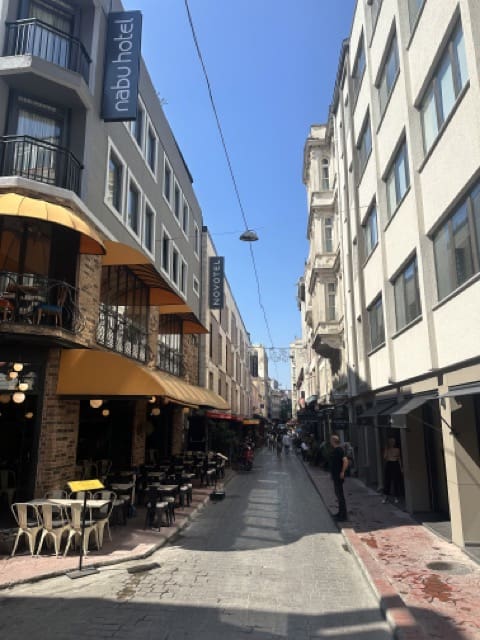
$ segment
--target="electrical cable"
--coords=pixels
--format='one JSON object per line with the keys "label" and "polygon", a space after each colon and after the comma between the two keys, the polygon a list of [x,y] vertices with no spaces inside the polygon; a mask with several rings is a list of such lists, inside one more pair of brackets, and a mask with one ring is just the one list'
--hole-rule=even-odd
{"label": "electrical cable", "polygon": [[[213,96],[211,85],[204,60],[200,48],[189,6],[188,0],[184,0],[186,10],[191,31],[196,50],[207,86],[209,97],[224,151],[229,171],[233,184],[236,197],[245,226],[247,232],[249,227],[239,191],[225,139]],[[273,340],[266,310],[263,303],[260,282],[255,257],[253,252],[253,248],[250,244],[250,253],[257,289],[258,299],[260,308],[261,308],[269,339],[273,348]],[[278,371],[275,363],[276,373],[278,379]]]}

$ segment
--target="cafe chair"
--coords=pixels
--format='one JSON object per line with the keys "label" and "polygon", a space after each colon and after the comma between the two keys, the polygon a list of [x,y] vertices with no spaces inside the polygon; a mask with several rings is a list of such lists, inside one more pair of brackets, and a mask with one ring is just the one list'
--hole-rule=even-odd
{"label": "cafe chair", "polygon": [[12,320],[14,315],[15,306],[12,300],[0,294],[0,314],[1,320],[5,321]]}
{"label": "cafe chair", "polygon": [[[110,518],[113,510],[117,502],[117,495],[112,491],[105,490],[94,493],[93,500],[108,500],[108,503],[104,506],[93,510],[93,518],[96,522],[98,533],[98,537],[100,548],[102,548],[103,544],[104,530],[107,529],[108,536],[110,541],[112,540],[110,529]],[[118,501],[122,503],[123,505],[123,501]]]}
{"label": "cafe chair", "polygon": [[55,321],[55,327],[59,326],[61,329],[63,322],[63,312],[68,296],[68,287],[65,285],[61,285],[57,287],[57,295],[56,304],[50,304],[47,302],[43,302],[37,305],[35,309],[36,320],[36,324],[40,324],[43,318],[53,317]]}
{"label": "cafe chair", "polygon": [[[68,537],[66,547],[63,555],[66,556],[70,548],[72,542],[77,538],[81,539],[83,518],[83,506],[76,503],[71,505],[67,511],[68,525]],[[83,543],[83,553],[86,557],[88,553],[88,548],[91,535],[93,533],[96,546],[98,551],[100,549],[99,542],[98,529],[96,521],[92,519],[90,509],[89,514],[86,518],[85,523],[85,533]]]}
{"label": "cafe chair", "polygon": [[87,500],[91,500],[92,498],[92,493],[89,491],[78,491],[76,492],[71,492],[67,497],[71,500],[84,500],[86,493]]}
{"label": "cafe chair", "polygon": [[39,545],[37,551],[37,556],[40,554],[44,541],[49,539],[53,540],[54,547],[56,558],[58,556],[61,545],[62,538],[69,529],[69,524],[66,515],[62,506],[49,503],[39,505],[43,525]]}
{"label": "cafe chair", "polygon": [[11,505],[12,512],[18,526],[18,530],[16,536],[12,552],[11,557],[15,555],[20,538],[24,535],[28,540],[30,552],[33,557],[38,534],[42,528],[42,520],[37,506],[27,503],[15,503]]}
{"label": "cafe chair", "polygon": [[67,497],[67,492],[63,490],[59,489],[55,489],[48,491],[44,494],[44,498],[47,499],[66,499]]}
{"label": "cafe chair", "polygon": [[159,528],[164,524],[162,521],[162,514],[165,514],[165,525],[170,526],[170,513],[169,504],[166,500],[162,500],[158,491],[157,488],[149,487],[147,491],[145,504],[146,508],[146,515],[144,529],[148,527],[153,528]]}
{"label": "cafe chair", "polygon": [[8,507],[12,504],[13,500],[16,490],[16,477],[15,472],[11,470],[4,469],[0,471],[0,496],[5,495],[7,499]]}

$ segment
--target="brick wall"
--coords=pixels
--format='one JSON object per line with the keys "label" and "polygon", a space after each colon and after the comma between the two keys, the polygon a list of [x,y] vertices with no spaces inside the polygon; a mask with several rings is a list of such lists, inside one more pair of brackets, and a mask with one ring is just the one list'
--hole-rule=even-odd
{"label": "brick wall", "polygon": [[199,383],[199,341],[198,336],[188,334],[183,336],[183,353],[185,372],[185,380],[191,384],[198,385]]}
{"label": "brick wall", "polygon": [[77,302],[81,316],[80,321],[80,337],[87,347],[96,344],[96,329],[98,321],[100,296],[101,276],[101,256],[91,255],[80,255],[78,269],[78,288],[79,290]]}
{"label": "brick wall", "polygon": [[67,481],[77,479],[76,466],[76,458],[80,404],[80,400],[68,400],[56,395],[56,391],[61,349],[52,349],[49,353],[46,368],[43,407],[42,411],[36,483],[35,490],[35,497],[41,497],[46,491],[56,488],[63,488]]}
{"label": "brick wall", "polygon": [[144,464],[145,460],[146,423],[147,405],[147,400],[141,399],[136,401],[134,419],[132,427],[132,443],[131,462],[132,466],[138,466]]}

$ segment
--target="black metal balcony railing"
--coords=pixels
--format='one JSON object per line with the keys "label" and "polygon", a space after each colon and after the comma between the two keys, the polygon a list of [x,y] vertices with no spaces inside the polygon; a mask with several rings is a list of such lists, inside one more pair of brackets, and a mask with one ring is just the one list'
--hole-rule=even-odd
{"label": "black metal balcony railing", "polygon": [[82,165],[72,153],[66,149],[55,144],[28,136],[7,135],[0,138],[0,170],[2,176],[19,176],[71,190],[79,195]]}
{"label": "black metal balcony railing", "polygon": [[184,375],[184,365],[183,354],[165,344],[160,342],[158,346],[157,363],[157,367],[161,370],[180,377]]}
{"label": "black metal balcony railing", "polygon": [[0,271],[0,323],[14,323],[56,327],[75,333],[81,332],[86,324],[76,301],[78,297],[76,288],[66,282],[31,273],[20,273],[8,271]]}
{"label": "black metal balcony railing", "polygon": [[100,306],[96,337],[98,344],[122,354],[143,362],[147,361],[149,352],[148,341],[148,333],[145,329],[138,326],[129,318],[115,308],[112,308],[102,303]]}
{"label": "black metal balcony railing", "polygon": [[5,45],[5,56],[32,55],[80,74],[88,84],[89,78],[89,66],[91,61],[81,41],[35,18],[30,18],[7,23],[7,35]]}

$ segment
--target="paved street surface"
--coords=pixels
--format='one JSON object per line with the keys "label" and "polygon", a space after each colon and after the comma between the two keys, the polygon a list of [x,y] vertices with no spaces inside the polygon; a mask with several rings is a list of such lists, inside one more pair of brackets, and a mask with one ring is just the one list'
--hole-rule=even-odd
{"label": "paved street surface", "polygon": [[[247,637],[258,640],[333,638],[340,640],[389,640],[392,636],[367,583],[298,459],[293,455],[279,459],[267,450],[258,455],[252,472],[237,475],[227,486],[227,497],[223,502],[209,505],[175,541],[144,561],[103,568],[99,574],[72,581],[67,576],[16,587],[0,593],[0,637],[4,640],[84,639],[193,640],[243,640]],[[127,573],[128,566],[150,565],[154,562],[159,564],[146,572]]]}

